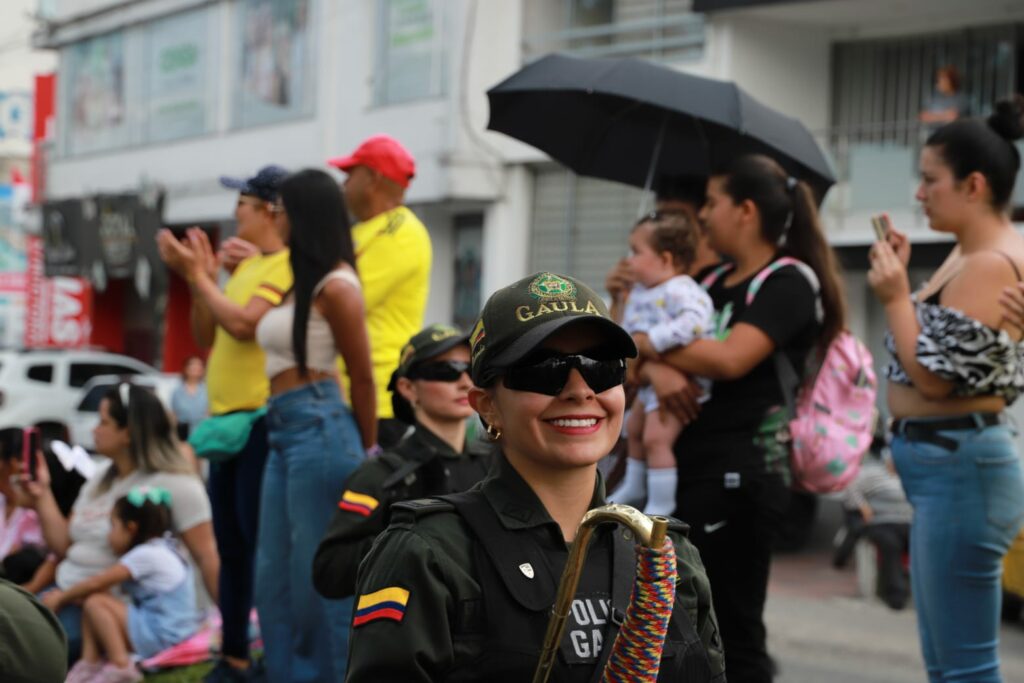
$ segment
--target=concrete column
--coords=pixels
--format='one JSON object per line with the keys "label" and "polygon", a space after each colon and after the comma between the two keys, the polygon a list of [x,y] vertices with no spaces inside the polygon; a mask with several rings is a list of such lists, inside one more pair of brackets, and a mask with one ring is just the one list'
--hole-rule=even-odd
{"label": "concrete column", "polygon": [[533,203],[533,175],[525,165],[515,165],[506,168],[505,193],[488,207],[485,214],[483,236],[482,287],[483,302],[496,290],[528,274]]}

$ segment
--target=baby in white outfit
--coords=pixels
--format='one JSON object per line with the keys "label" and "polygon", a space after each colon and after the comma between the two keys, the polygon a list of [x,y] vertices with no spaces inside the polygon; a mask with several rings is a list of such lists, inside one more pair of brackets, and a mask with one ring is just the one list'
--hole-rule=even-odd
{"label": "baby in white outfit", "polygon": [[[637,279],[625,305],[623,327],[635,337],[646,335],[647,347],[660,354],[711,334],[714,310],[709,294],[685,273],[693,262],[698,236],[697,227],[682,214],[643,219],[634,227],[629,239],[631,254],[628,260]],[[669,413],[659,415],[657,398],[652,387],[643,385],[639,390],[627,421],[628,455],[626,473],[622,483],[608,496],[611,501],[638,506],[646,499],[645,514],[668,515],[674,511],[677,479],[673,445],[684,425]],[[710,383],[701,379],[705,398],[709,395]]]}

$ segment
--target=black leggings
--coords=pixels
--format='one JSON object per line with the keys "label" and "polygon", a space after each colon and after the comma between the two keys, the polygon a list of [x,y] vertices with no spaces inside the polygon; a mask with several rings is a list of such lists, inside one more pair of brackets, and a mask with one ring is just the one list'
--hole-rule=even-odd
{"label": "black leggings", "polygon": [[219,594],[219,607],[222,619],[222,654],[239,659],[249,659],[249,622],[253,601],[253,578],[263,473],[268,453],[267,432],[264,417],[254,423],[248,442],[240,453],[232,459],[211,465],[208,486],[214,532],[220,557]]}
{"label": "black leggings", "polygon": [[738,482],[731,477],[727,489],[725,477],[715,480],[680,480],[678,490],[676,516],[691,526],[689,538],[699,550],[710,581],[713,601],[724,645],[727,677],[730,683],[769,683],[773,676],[773,667],[766,648],[766,631],[763,620],[773,540],[784,516],[789,500],[789,488],[780,475],[742,475]]}

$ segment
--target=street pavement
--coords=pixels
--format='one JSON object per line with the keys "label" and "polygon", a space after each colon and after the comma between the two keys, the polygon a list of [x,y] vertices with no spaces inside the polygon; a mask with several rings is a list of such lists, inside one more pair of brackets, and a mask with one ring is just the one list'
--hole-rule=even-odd
{"label": "street pavement", "polygon": [[[773,563],[766,614],[769,648],[779,667],[778,683],[924,683],[926,679],[918,645],[915,614],[911,605],[899,612],[889,609],[880,600],[859,598],[856,573],[852,565],[843,571],[832,569],[830,549],[821,534],[811,549],[797,554],[777,555]],[[1003,678],[1006,683],[1024,683],[1024,624],[1003,624],[1000,646]]]}

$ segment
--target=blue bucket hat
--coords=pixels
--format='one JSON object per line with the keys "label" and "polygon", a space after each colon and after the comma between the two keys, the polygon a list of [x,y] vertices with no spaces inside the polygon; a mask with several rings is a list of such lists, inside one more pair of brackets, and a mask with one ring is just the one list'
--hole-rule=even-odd
{"label": "blue bucket hat", "polygon": [[225,187],[236,190],[242,194],[254,196],[265,201],[272,202],[277,200],[281,183],[289,174],[288,170],[276,165],[269,165],[261,168],[255,176],[246,179],[226,176],[220,176],[220,183]]}

